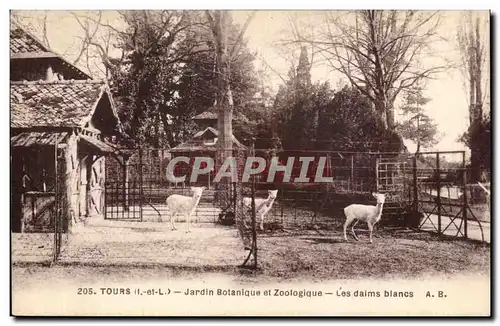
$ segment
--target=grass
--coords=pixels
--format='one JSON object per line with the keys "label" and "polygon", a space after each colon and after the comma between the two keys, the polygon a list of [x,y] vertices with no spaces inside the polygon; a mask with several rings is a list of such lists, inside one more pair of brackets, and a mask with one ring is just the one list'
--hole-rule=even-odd
{"label": "grass", "polygon": [[[439,237],[429,233],[380,225],[376,225],[374,233],[374,243],[370,244],[365,224],[358,223],[358,242],[349,234],[349,242],[343,241],[342,228],[343,218],[319,214],[312,223],[313,212],[303,207],[291,207],[284,205],[285,230],[258,234],[258,272],[251,272],[238,268],[247,254],[235,228],[206,223],[192,224],[192,233],[184,233],[185,223],[178,223],[179,231],[171,232],[168,223],[111,221],[91,227],[87,231],[63,238],[63,246],[60,259],[63,266],[51,267],[75,272],[80,269],[86,270],[89,277],[103,273],[122,275],[129,272],[135,275],[154,274],[161,270],[162,275],[202,275],[208,272],[224,273],[230,277],[251,282],[265,280],[307,279],[312,281],[360,278],[388,278],[397,277],[411,279],[422,276],[474,273],[490,275],[490,245],[443,236]],[[39,251],[41,240],[31,239],[29,243]],[[280,215],[281,208],[279,202],[273,209],[275,214]],[[18,268],[43,268],[26,265]],[[270,222],[282,218],[276,215]],[[24,240],[21,246],[24,250],[27,244]]]}
{"label": "grass", "polygon": [[[227,251],[215,258],[219,259],[218,265],[207,258],[216,254],[216,248],[201,247],[187,252],[190,259],[182,258],[184,250],[177,250],[175,255],[169,255],[160,260],[136,259],[129,259],[125,256],[113,262],[113,257],[106,261],[92,259],[64,261],[61,265],[48,268],[29,264],[16,266],[13,274],[18,283],[28,282],[21,277],[26,273],[48,275],[55,269],[62,278],[69,277],[96,278],[113,276],[117,278],[152,277],[160,275],[164,277],[201,277],[209,273],[220,273],[228,277],[247,282],[298,280],[320,281],[341,279],[394,278],[412,279],[429,276],[477,273],[488,276],[490,272],[490,245],[444,237],[437,237],[429,233],[376,227],[373,244],[368,243],[368,232],[361,227],[357,232],[360,242],[355,241],[350,234],[348,242],[344,242],[342,234],[337,230],[321,230],[279,231],[269,234],[259,234],[258,241],[259,248],[258,255],[259,270],[255,273],[238,267],[247,252],[237,252],[238,257],[227,257],[233,251]],[[108,242],[106,246],[115,246],[115,242]],[[198,237],[203,233],[194,232]],[[137,259],[136,253],[130,253]],[[192,248],[197,246],[190,242]],[[127,252],[121,250],[122,256]]]}
{"label": "grass", "polygon": [[260,264],[263,275],[273,278],[310,278],[319,280],[330,279],[371,278],[382,278],[391,277],[412,278],[438,274],[469,273],[480,273],[488,275],[490,268],[490,249],[489,245],[474,242],[435,236],[426,232],[384,229],[375,231],[373,244],[368,243],[368,231],[357,230],[359,242],[355,241],[352,236],[348,235],[349,242],[343,241],[343,236],[338,232],[323,232],[311,231],[307,234],[292,236],[285,234],[259,237],[259,252]]}

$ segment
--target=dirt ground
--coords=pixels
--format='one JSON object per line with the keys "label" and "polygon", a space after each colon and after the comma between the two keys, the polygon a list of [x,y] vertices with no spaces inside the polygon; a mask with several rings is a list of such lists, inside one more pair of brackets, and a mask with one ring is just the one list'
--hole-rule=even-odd
{"label": "dirt ground", "polygon": [[64,242],[59,261],[64,264],[75,263],[85,263],[100,265],[118,264],[122,265],[133,264],[160,264],[166,266],[183,266],[187,267],[198,266],[212,267],[237,265],[245,256],[244,248],[236,229],[211,223],[192,223],[188,234],[186,223],[176,223],[177,230],[171,230],[169,223],[133,222],[124,222],[114,221],[110,223],[92,227],[68,237]]}
{"label": "dirt ground", "polygon": [[[375,229],[374,243],[369,244],[367,231],[360,227],[357,233],[361,241],[356,241],[350,236],[348,242],[344,242],[340,230],[292,230],[258,234],[258,271],[239,267],[248,253],[243,247],[233,227],[211,227],[194,225],[191,233],[187,235],[181,222],[178,232],[162,232],[157,228],[135,228],[128,222],[129,229],[116,226],[120,239],[109,232],[83,233],[72,239],[72,245],[62,254],[60,264],[49,267],[35,264],[16,263],[12,268],[12,298],[14,313],[40,315],[66,314],[139,315],[181,315],[241,313],[240,307],[245,306],[245,314],[279,313],[298,314],[302,312],[355,314],[357,310],[347,304],[329,305],[340,286],[361,289],[374,288],[407,290],[413,281],[420,297],[424,298],[425,289],[448,289],[462,299],[469,294],[483,299],[472,307],[468,301],[460,302],[460,312],[475,311],[487,311],[490,270],[490,244],[434,236],[430,233],[384,228]],[[292,297],[287,301],[264,300],[224,297],[205,297],[193,308],[189,296],[178,294],[165,301],[151,297],[87,296],[77,292],[91,288],[95,291],[120,291],[125,288],[184,290],[190,288],[254,289],[267,286],[288,289],[321,289],[332,293],[332,298],[327,300],[307,301]],[[398,311],[409,313],[408,302],[401,300],[383,306],[388,309],[380,310],[380,301],[373,301],[369,307],[375,314],[390,314]],[[429,301],[420,303],[418,312],[436,310],[436,305]],[[472,282],[476,285],[467,294],[456,292]],[[445,304],[442,309],[456,309],[454,305]],[[429,284],[426,279],[434,280]]]}
{"label": "dirt ground", "polygon": [[[368,231],[361,226],[356,231],[360,240],[356,242],[350,234],[346,243],[340,230],[292,230],[258,233],[258,272],[249,279],[276,279],[305,278],[313,280],[342,279],[357,277],[399,277],[408,278],[435,274],[474,273],[490,275],[490,244],[445,237],[438,237],[430,233],[380,227],[374,230],[374,243],[368,243]],[[191,232],[187,234],[184,223],[179,223],[179,231],[170,231],[166,225],[147,226],[150,224],[125,222],[121,225],[115,223],[113,228],[102,226],[72,236],[64,241],[59,261],[59,265],[84,265],[95,267],[132,266],[139,267],[156,266],[167,267],[180,272],[184,270],[193,272],[210,270],[223,271],[242,278],[248,273],[238,268],[249,252],[244,248],[235,228],[202,223],[192,225]]]}
{"label": "dirt ground", "polygon": [[372,277],[376,278],[393,277],[411,278],[439,274],[469,273],[478,273],[489,276],[490,266],[490,245],[476,242],[436,236],[426,232],[417,232],[409,230],[386,229],[375,230],[373,243],[368,243],[368,231],[361,229],[356,231],[360,241],[355,241],[352,236],[348,235],[348,242],[344,241],[340,232],[311,231],[307,234],[293,235],[285,233],[259,237],[259,251],[260,265],[264,274],[270,277],[282,278],[306,277],[319,280],[326,279],[343,279],[361,277]]}

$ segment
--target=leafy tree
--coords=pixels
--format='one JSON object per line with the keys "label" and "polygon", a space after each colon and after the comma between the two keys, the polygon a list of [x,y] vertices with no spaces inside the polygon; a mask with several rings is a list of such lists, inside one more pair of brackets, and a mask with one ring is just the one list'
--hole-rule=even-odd
{"label": "leafy tree", "polygon": [[490,144],[491,126],[489,115],[489,86],[490,82],[489,77],[489,33],[490,27],[489,20],[489,16],[487,12],[467,12],[463,14],[457,30],[457,41],[462,63],[461,68],[464,79],[466,83],[466,91],[468,96],[469,114],[469,127],[462,139],[471,150],[471,171],[470,175],[472,182],[478,182],[481,178],[482,172],[486,169],[486,165],[490,166],[491,154],[491,147],[486,147],[485,144]]}
{"label": "leafy tree", "polygon": [[428,147],[437,144],[437,139],[436,138],[438,133],[437,126],[432,119],[425,112],[425,105],[431,100],[423,96],[423,91],[422,87],[418,85],[412,89],[407,91],[404,98],[402,107],[400,109],[405,120],[396,127],[403,137],[412,140],[417,144],[416,153],[420,153],[421,146]]}
{"label": "leafy tree", "polygon": [[249,144],[251,138],[255,138],[255,148],[269,148],[273,147],[272,143],[273,133],[273,111],[271,106],[272,98],[271,94],[262,88],[254,97],[241,104],[237,109],[244,114],[236,114],[233,123],[233,134],[240,140]]}
{"label": "leafy tree", "polygon": [[[218,89],[217,74],[215,70],[216,54],[216,45],[212,37],[210,27],[203,13],[194,11],[129,11],[122,13],[123,20],[128,24],[126,30],[120,34],[118,45],[124,52],[122,60],[117,60],[111,74],[114,93],[120,108],[120,116],[123,122],[131,144],[145,144],[156,147],[173,146],[183,141],[197,130],[190,118],[214,106]],[[243,43],[234,53],[230,73],[230,80],[233,86],[234,102],[238,110],[255,94],[257,81],[253,67],[254,56]],[[239,35],[239,27],[228,21],[228,43],[235,42]]]}
{"label": "leafy tree", "polygon": [[372,110],[372,103],[369,97],[355,87],[346,87],[335,93],[328,83],[311,83],[310,68],[304,47],[301,54],[297,68],[291,68],[287,79],[277,92],[273,106],[274,116],[274,132],[282,141],[284,150],[316,149],[321,150],[363,150],[398,151],[402,149],[402,139],[395,131],[385,128],[385,121],[376,111]]}
{"label": "leafy tree", "polygon": [[369,151],[367,150],[388,152],[399,151],[402,149],[402,141],[398,134],[385,128],[384,122],[381,117],[372,110],[370,99],[365,96],[356,88],[346,86],[341,90],[336,92],[330,102],[322,106],[319,114],[318,137],[317,148],[324,150],[355,151]]}
{"label": "leafy tree", "polygon": [[112,71],[112,88],[116,96],[120,109],[119,113],[122,120],[131,145],[139,143],[162,147],[167,140],[166,133],[171,135],[169,121],[170,108],[174,97],[175,81],[181,73],[181,64],[192,52],[186,44],[190,41],[178,42],[186,36],[186,32],[192,24],[192,14],[187,12],[153,11],[130,11],[122,13],[122,17],[127,25],[126,31],[120,34],[118,46],[123,50],[123,58]]}
{"label": "leafy tree", "polygon": [[[349,82],[367,97],[372,104],[372,108],[381,116],[386,128],[394,130],[394,103],[400,92],[411,87],[420,80],[428,78],[445,70],[448,65],[438,63],[442,57],[434,60],[437,64],[430,67],[424,67],[421,63],[432,54],[427,51],[433,43],[439,40],[436,31],[440,23],[440,15],[436,12],[431,12],[408,10],[403,11],[395,10],[363,10],[359,11],[337,12],[330,11],[324,13],[324,19],[318,18],[309,23],[290,17],[291,28],[293,35],[290,39],[283,42],[285,45],[298,42],[312,44],[314,51],[322,56],[330,67],[345,76]],[[303,28],[301,23],[310,25],[309,28]]]}
{"label": "leafy tree", "polygon": [[307,51],[304,46],[301,50],[299,61],[296,69],[292,66],[290,70],[285,84],[280,87],[275,99],[274,105],[275,117],[275,132],[281,137],[284,149],[289,150],[311,149],[314,144],[317,134],[319,103],[324,102],[329,100],[330,93],[328,84],[313,84],[311,80],[310,67],[309,61],[307,57]]}

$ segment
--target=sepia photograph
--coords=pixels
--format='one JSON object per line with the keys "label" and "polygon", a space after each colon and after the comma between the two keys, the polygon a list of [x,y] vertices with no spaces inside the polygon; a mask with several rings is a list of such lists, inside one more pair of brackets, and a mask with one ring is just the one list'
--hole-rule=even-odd
{"label": "sepia photograph", "polygon": [[492,317],[491,223],[492,141],[490,86],[491,11],[485,10],[219,10],[203,9],[105,10],[10,10],[10,99],[10,316],[119,317],[268,316],[381,317]]}

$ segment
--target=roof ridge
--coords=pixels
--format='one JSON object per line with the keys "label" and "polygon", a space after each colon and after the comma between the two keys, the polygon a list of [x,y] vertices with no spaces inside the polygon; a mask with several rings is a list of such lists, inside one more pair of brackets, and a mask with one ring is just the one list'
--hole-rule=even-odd
{"label": "roof ridge", "polygon": [[16,21],[11,21],[12,25],[16,25],[14,29],[10,29],[11,31],[15,31],[17,29],[21,30],[23,32],[34,41],[43,49],[46,50],[43,52],[48,52],[56,54],[47,46],[35,35],[29,30],[27,26],[23,26],[22,24]]}
{"label": "roof ridge", "polygon": [[20,30],[35,41],[41,48],[45,50],[45,52],[51,53],[55,55],[61,60],[74,69],[78,71],[82,74],[86,76],[90,76],[90,72],[86,72],[82,70],[83,69],[70,62],[61,54],[57,51],[48,46],[47,46],[33,33],[29,30],[27,26],[22,25],[20,22],[12,21],[11,21],[15,26],[16,28],[9,30],[12,31],[18,29]]}
{"label": "roof ridge", "polygon": [[106,80],[102,79],[92,79],[80,80],[76,80],[70,79],[72,80],[58,80],[48,81],[44,80],[28,81],[25,80],[21,81],[10,81],[11,85],[35,85],[56,84],[107,84]]}

